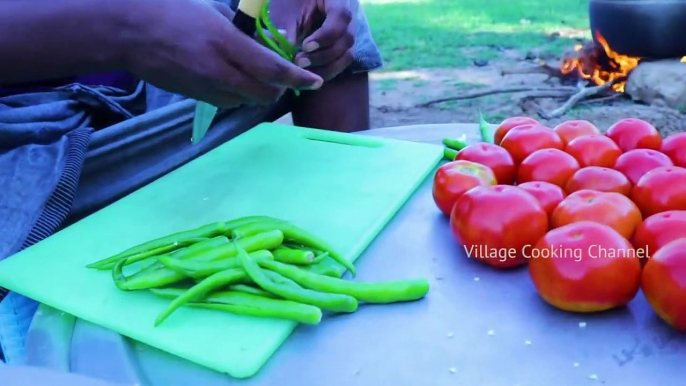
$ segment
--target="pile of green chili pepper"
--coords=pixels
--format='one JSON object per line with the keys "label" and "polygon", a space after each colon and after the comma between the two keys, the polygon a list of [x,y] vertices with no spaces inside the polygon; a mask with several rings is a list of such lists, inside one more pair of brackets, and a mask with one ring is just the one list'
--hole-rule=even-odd
{"label": "pile of green chili pepper", "polygon": [[[208,224],[195,229],[176,233],[135,246],[108,258],[89,264],[88,268],[111,271],[114,284],[122,291],[146,290],[171,301],[155,320],[156,327],[180,307],[193,307],[261,317],[286,319],[308,324],[319,324],[325,311],[336,313],[351,313],[357,311],[359,302],[383,304],[422,299],[429,291],[429,283],[422,279],[371,283],[350,281],[340,278],[347,271],[356,276],[356,267],[324,240],[292,223],[266,216],[248,216],[228,221]],[[135,271],[125,274],[124,269]]]}
{"label": "pile of green chili pepper", "polygon": [[[468,145],[465,141],[467,136],[463,134],[460,138],[446,138],[442,140],[444,147],[444,158],[450,161],[454,161],[459,151],[468,146]],[[479,129],[482,142],[494,143],[494,132],[490,129],[490,125],[484,118],[481,112],[479,110]]]}

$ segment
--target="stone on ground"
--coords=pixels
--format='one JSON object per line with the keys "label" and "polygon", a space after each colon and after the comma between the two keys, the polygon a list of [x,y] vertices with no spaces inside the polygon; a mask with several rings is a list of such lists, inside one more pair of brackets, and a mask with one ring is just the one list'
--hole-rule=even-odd
{"label": "stone on ground", "polygon": [[675,109],[679,111],[686,111],[686,63],[681,63],[678,58],[673,60],[665,60],[646,62],[642,62],[630,73],[629,78],[625,87],[625,92],[635,101],[639,101],[651,105],[659,107],[667,107]]}

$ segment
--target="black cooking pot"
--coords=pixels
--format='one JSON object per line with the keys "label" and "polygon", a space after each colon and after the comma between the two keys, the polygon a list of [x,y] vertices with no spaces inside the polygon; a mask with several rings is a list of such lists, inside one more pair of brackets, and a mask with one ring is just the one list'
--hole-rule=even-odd
{"label": "black cooking pot", "polygon": [[632,56],[657,59],[672,58],[679,58],[686,55],[686,0],[590,0],[589,8],[590,24],[594,37],[597,30],[605,38],[612,49],[621,54]]}

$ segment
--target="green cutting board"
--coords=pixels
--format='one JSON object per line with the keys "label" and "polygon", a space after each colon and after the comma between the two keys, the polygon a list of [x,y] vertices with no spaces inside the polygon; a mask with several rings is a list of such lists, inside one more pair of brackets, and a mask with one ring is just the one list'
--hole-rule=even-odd
{"label": "green cutting board", "polygon": [[96,213],[0,263],[0,285],[58,309],[173,354],[237,378],[245,378],[254,375],[283,342],[296,326],[295,322],[230,314],[209,310],[182,308],[157,327],[153,326],[155,318],[169,302],[146,291],[124,292],[115,288],[109,271],[86,270],[85,265],[150,239],[213,222],[251,215],[268,215],[290,221],[327,239],[351,261],[355,260],[422,182],[435,168],[442,156],[442,150],[439,146],[272,124],[262,124]]}

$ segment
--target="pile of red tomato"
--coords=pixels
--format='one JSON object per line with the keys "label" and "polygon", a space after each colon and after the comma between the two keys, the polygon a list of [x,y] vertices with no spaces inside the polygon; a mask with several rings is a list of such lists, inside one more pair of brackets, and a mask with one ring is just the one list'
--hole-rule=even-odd
{"label": "pile of red tomato", "polygon": [[528,264],[528,271],[537,291],[546,302],[560,309],[576,312],[597,312],[625,306],[642,290],[651,306],[662,319],[675,328],[686,331],[686,133],[673,134],[663,139],[650,123],[635,118],[621,119],[603,133],[590,122],[582,120],[567,121],[551,129],[528,117],[513,117],[503,121],[496,130],[493,143],[477,143],[460,150],[454,160],[440,167],[434,177],[433,195],[436,205],[449,218],[453,233],[469,257],[497,268],[508,268]]}

